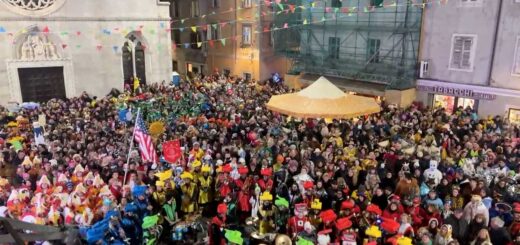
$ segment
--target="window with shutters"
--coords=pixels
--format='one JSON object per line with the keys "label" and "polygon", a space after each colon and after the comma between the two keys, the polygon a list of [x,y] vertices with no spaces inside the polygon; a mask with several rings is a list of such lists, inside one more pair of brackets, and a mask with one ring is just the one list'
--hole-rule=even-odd
{"label": "window with shutters", "polygon": [[207,39],[210,40],[215,40],[220,39],[220,35],[221,31],[220,29],[221,27],[218,23],[215,23],[208,25],[208,30],[211,30],[208,33]]}
{"label": "window with shutters", "polygon": [[380,63],[381,61],[380,56],[380,52],[381,40],[379,39],[368,39],[368,42],[367,47],[368,45],[367,54],[367,59],[369,63]]}
{"label": "window with shutters", "polygon": [[459,34],[453,36],[452,40],[452,44],[450,62],[450,69],[453,70],[469,71],[473,71],[473,61],[475,54],[474,55],[476,44],[477,39],[476,35],[457,35]]}
{"label": "window with shutters", "polygon": [[241,0],[243,1],[242,6],[243,4],[243,8],[252,8],[252,0]]}
{"label": "window with shutters", "polygon": [[252,43],[252,25],[250,24],[243,24],[242,27],[242,47],[249,47]]}
{"label": "window with shutters", "polygon": [[220,5],[220,0],[211,0],[212,6],[214,8],[218,8]]}
{"label": "window with shutters", "polygon": [[328,48],[329,52],[329,58],[334,59],[339,59],[340,43],[340,38],[336,37],[329,37],[329,44]]}
{"label": "window with shutters", "polygon": [[334,8],[341,8],[342,6],[342,1],[340,0],[331,0],[331,7]]}
{"label": "window with shutters", "polygon": [[383,4],[384,0],[370,0],[370,6],[373,6],[377,8],[383,7]]}
{"label": "window with shutters", "polygon": [[199,1],[197,0],[195,0],[191,2],[191,17],[199,17],[200,13],[199,5]]}
{"label": "window with shutters", "polygon": [[514,54],[513,71],[512,70],[513,75],[515,75],[520,76],[520,36],[518,36],[516,42],[515,50]]}
{"label": "window with shutters", "polygon": [[482,1],[484,0],[459,0],[460,2],[460,6],[463,7],[481,7],[482,5]]}

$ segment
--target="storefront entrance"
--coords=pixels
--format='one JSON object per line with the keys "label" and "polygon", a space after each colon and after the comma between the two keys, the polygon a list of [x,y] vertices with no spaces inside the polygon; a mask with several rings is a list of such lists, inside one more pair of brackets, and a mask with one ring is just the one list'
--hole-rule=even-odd
{"label": "storefront entrance", "polygon": [[434,96],[433,94],[433,102],[432,106],[436,108],[444,108],[448,114],[453,114],[451,113],[455,112],[458,107],[462,107],[464,109],[468,108],[468,107],[476,111],[478,108],[477,109],[478,104],[478,100],[476,100],[468,98],[459,97],[444,95],[435,94]]}

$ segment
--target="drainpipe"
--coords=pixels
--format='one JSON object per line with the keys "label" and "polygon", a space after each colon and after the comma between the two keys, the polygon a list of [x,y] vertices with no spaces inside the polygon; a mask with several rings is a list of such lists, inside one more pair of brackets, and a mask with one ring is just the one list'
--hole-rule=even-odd
{"label": "drainpipe", "polygon": [[498,37],[498,32],[499,32],[502,10],[503,0],[499,0],[498,12],[496,20],[496,24],[494,33],[494,37],[492,49],[491,59],[488,77],[487,82],[487,86],[491,86],[491,82],[492,76],[494,69],[494,65],[495,55]]}

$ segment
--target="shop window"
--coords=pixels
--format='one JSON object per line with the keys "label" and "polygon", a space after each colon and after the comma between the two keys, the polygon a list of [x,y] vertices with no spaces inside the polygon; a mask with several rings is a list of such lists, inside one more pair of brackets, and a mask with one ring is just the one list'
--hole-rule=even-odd
{"label": "shop window", "polygon": [[474,99],[464,98],[458,98],[457,101],[457,107],[462,107],[464,109],[468,108],[473,109],[475,109],[475,101]]}
{"label": "shop window", "polygon": [[453,35],[453,41],[451,51],[450,69],[455,70],[473,71],[473,62],[476,44],[477,39],[475,35]]}
{"label": "shop window", "polygon": [[454,112],[455,102],[455,97],[451,96],[439,95],[434,95],[434,99],[433,104],[434,108],[444,108],[447,114],[451,114]]}
{"label": "shop window", "polygon": [[520,109],[518,109],[510,108],[508,114],[508,118],[510,123],[513,124],[520,124]]}

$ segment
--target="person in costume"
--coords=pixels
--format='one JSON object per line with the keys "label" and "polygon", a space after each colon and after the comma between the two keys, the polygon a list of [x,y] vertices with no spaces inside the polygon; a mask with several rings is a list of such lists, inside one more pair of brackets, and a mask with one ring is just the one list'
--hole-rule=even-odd
{"label": "person in costume", "polygon": [[200,206],[200,208],[204,214],[207,213],[207,206],[212,200],[212,188],[214,184],[213,182],[213,178],[210,174],[212,168],[208,165],[204,165],[201,169],[202,174],[198,177],[199,188],[200,188],[199,192],[198,203]]}
{"label": "person in costume", "polygon": [[365,231],[366,238],[363,241],[363,245],[376,244],[380,244],[380,239],[382,236],[382,232],[378,227],[373,225],[374,226],[371,226],[367,229]]}
{"label": "person in costume", "polygon": [[513,204],[513,221],[509,228],[510,233],[513,240],[520,241],[520,202],[519,204],[518,202]]}
{"label": "person in costume", "polygon": [[216,200],[221,201],[232,192],[231,186],[232,180],[232,179],[229,174],[232,170],[231,165],[227,164],[218,168],[217,169],[217,177],[215,189],[217,190]]}
{"label": "person in costume", "polygon": [[[321,227],[319,227],[319,232],[322,232],[335,229],[334,224],[335,220],[336,222],[337,216],[333,209],[329,209],[324,211],[323,210],[320,214],[320,217],[322,221]],[[330,236],[332,240],[335,240],[336,238],[334,233],[328,234],[331,232],[327,232],[328,236]]]}
{"label": "person in costume", "polygon": [[226,241],[224,236],[223,229],[226,227],[227,205],[222,203],[217,206],[217,214],[216,216],[212,218],[210,225],[209,232],[209,245],[226,245]]}
{"label": "person in costume", "polygon": [[162,218],[163,216],[165,222],[162,223],[164,230],[163,234],[171,234],[173,226],[175,225],[178,220],[177,205],[175,197],[172,194],[169,199],[166,201],[162,207]]}
{"label": "person in costume", "polygon": [[104,239],[107,244],[126,244],[125,240],[127,239],[125,232],[122,226],[121,225],[119,218],[116,216],[112,216],[109,221],[107,230],[105,233],[105,237]]}
{"label": "person in costume", "polygon": [[277,233],[284,234],[288,233],[287,232],[287,227],[288,227],[287,223],[289,219],[290,214],[289,207],[289,202],[284,198],[278,196],[274,203],[276,208],[275,211],[275,221],[276,229]]}
{"label": "person in costume", "polygon": [[248,172],[248,168],[244,166],[238,167],[238,172],[241,176],[235,181],[235,185],[238,190],[237,200],[238,202],[238,209],[240,217],[240,221],[243,223],[250,214],[251,208],[250,198],[251,200],[251,187],[253,183],[253,179],[249,176],[247,176]]}
{"label": "person in costume", "polygon": [[297,236],[296,235],[304,230],[304,223],[309,222],[309,218],[307,216],[307,205],[303,203],[300,203],[295,205],[294,212],[294,216],[293,216],[289,219],[288,226],[288,231],[289,235],[293,238]]}
{"label": "person in costume", "polygon": [[262,234],[270,233],[274,231],[274,223],[273,219],[274,213],[274,207],[272,203],[273,199],[273,196],[268,192],[263,192],[261,196],[260,197],[260,201],[261,201],[259,210],[260,218],[259,229],[259,233]]}
{"label": "person in costume", "polygon": [[270,192],[273,186],[272,173],[272,169],[270,168],[265,168],[261,170],[262,179],[258,180],[258,184],[260,187],[262,192]]}
{"label": "person in costume", "polygon": [[322,204],[319,199],[314,199],[311,203],[311,209],[309,217],[309,221],[315,228],[319,228],[322,222],[321,218],[320,218],[319,214],[322,208]]}
{"label": "person in costume", "polygon": [[166,202],[166,197],[165,182],[163,181],[156,181],[155,186],[155,191],[153,191],[152,196],[153,203],[156,205],[153,207],[162,207]]}
{"label": "person in costume", "polygon": [[182,194],[181,211],[188,215],[193,213],[196,212],[197,206],[198,196],[196,195],[198,190],[197,186],[193,183],[192,184],[193,179],[193,175],[192,174],[188,172],[184,172],[181,176],[183,183],[181,187]]}
{"label": "person in costume", "polygon": [[336,237],[336,242],[342,245],[356,245],[358,236],[356,230],[352,229],[352,225],[353,225],[349,218],[345,217],[337,220],[336,225],[337,234]]}

